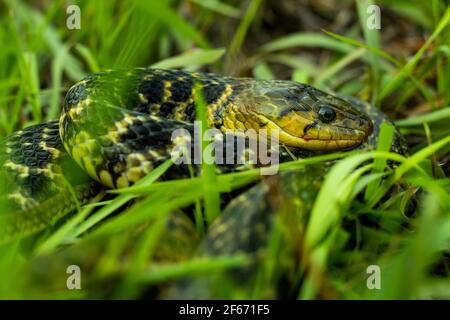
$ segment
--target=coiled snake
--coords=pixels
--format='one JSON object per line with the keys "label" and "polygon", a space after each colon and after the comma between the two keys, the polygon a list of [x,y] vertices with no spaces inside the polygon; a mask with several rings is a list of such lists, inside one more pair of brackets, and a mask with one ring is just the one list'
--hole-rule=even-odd
{"label": "coiled snake", "polygon": [[[351,100],[336,97],[305,84],[287,81],[224,77],[206,73],[144,68],[126,70],[114,70],[91,75],[72,86],[66,95],[61,119],[29,127],[10,136],[0,144],[0,161],[3,165],[0,204],[2,211],[0,229],[2,242],[18,234],[27,235],[40,230],[63,215],[73,210],[77,201],[83,204],[105,188],[122,188],[133,184],[169,158],[173,143],[170,133],[179,128],[191,130],[196,116],[196,103],[200,95],[205,102],[208,126],[216,128],[225,133],[238,129],[252,129],[256,131],[263,129],[278,130],[280,143],[291,150],[330,151],[351,149],[359,146],[377,130],[379,122],[385,119],[379,112]],[[73,189],[76,199],[68,189]]]}
{"label": "coiled snake", "polygon": [[[208,128],[217,128],[224,135],[234,135],[239,130],[275,130],[279,135],[279,142],[283,147],[279,161],[321,153],[358,148],[364,150],[376,148],[380,124],[389,120],[384,114],[367,104],[353,98],[334,96],[304,84],[287,81],[224,77],[207,73],[141,68],[108,71],[91,75],[72,86],[66,96],[60,119],[28,127],[0,141],[0,244],[27,236],[42,230],[107,189],[131,186],[171,157],[176,142],[171,134],[177,129],[195,132],[194,124],[203,101]],[[330,163],[320,162],[294,171],[285,171],[258,183],[229,202],[200,240],[189,216],[175,212],[168,217],[166,227],[154,251],[154,260],[165,262],[178,262],[193,256],[217,256],[243,253],[256,258],[274,230],[274,216],[281,217],[285,237],[282,250],[276,251],[280,278],[275,280],[268,297],[291,297],[299,281],[297,269],[302,236],[297,234],[308,216]],[[84,270],[95,270],[98,261],[111,239],[107,237],[87,239],[75,245],[57,250],[48,255],[39,255],[20,274],[31,283],[40,283],[35,288],[39,297],[66,289],[65,268],[73,263]],[[158,294],[158,298],[224,298],[231,297],[215,272],[198,278],[186,278],[174,283],[165,283]],[[114,283],[110,277],[96,279],[94,274],[84,273],[83,284],[87,297],[110,297],[106,289]],[[224,274],[230,289],[247,287],[254,265]],[[129,251],[134,249],[136,239],[145,228],[139,228],[140,232],[125,234],[124,251],[113,277],[116,281],[129,259]],[[162,179],[187,178],[192,174],[185,165],[172,165]],[[406,154],[405,142],[396,130],[390,151]],[[216,165],[219,174],[249,168],[233,163]],[[200,166],[194,166],[195,174],[202,174]],[[276,288],[286,280],[289,285]],[[235,153],[234,161],[243,155]]]}

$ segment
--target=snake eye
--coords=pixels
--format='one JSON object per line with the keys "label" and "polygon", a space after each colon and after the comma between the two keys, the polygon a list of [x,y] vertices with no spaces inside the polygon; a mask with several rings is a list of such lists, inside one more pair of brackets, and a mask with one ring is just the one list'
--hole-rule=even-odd
{"label": "snake eye", "polygon": [[320,108],[318,111],[319,118],[322,122],[327,123],[328,123],[334,120],[336,116],[336,114],[332,108],[325,106],[321,107]]}

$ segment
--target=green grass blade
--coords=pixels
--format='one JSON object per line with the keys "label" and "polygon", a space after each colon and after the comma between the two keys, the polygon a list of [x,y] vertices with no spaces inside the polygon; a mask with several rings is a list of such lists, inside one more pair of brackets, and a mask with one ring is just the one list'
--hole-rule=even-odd
{"label": "green grass blade", "polygon": [[240,50],[242,46],[249,28],[252,22],[256,18],[256,13],[264,0],[251,0],[247,10],[233,38],[230,43],[226,59],[226,65],[230,66],[234,59],[235,59],[236,55]]}
{"label": "green grass blade", "polygon": [[184,53],[180,55],[168,58],[151,65],[156,68],[185,68],[190,69],[197,68],[204,65],[210,64],[217,61],[224,55],[226,49],[220,48],[216,49],[206,50],[197,50]]}
{"label": "green grass blade", "polygon": [[202,161],[201,165],[205,208],[205,216],[207,224],[211,224],[216,217],[220,214],[220,196],[216,187],[218,182],[217,180],[216,169],[214,163],[213,159],[205,159],[205,151],[208,145],[213,142],[205,140],[204,130],[207,130],[208,124],[206,112],[207,112],[207,106],[203,98],[202,89],[200,85],[196,84],[195,92],[200,93],[195,96],[196,111],[197,119],[201,122],[201,127],[199,141],[202,141],[201,156]]}
{"label": "green grass blade", "polygon": [[[380,127],[380,131],[378,140],[377,151],[383,152],[389,152],[391,145],[394,132],[394,128],[391,124],[383,123]],[[378,187],[381,180],[381,176],[380,179],[370,182],[367,186],[366,191],[363,198],[367,201],[373,196],[376,189]],[[375,174],[383,172],[386,165],[386,159],[379,157],[380,158],[375,158],[372,173]]]}
{"label": "green grass blade", "polygon": [[349,53],[353,51],[353,46],[341,41],[327,37],[322,34],[318,33],[313,33],[299,32],[274,40],[264,45],[259,48],[259,52],[265,54],[273,52],[287,49],[295,47],[306,47],[323,48],[333,50],[339,52]]}
{"label": "green grass blade", "polygon": [[450,7],[448,7],[445,13],[441,19],[438,25],[431,35],[424,44],[417,52],[402,68],[398,73],[395,78],[389,81],[382,89],[380,93],[379,99],[382,100],[390,94],[397,89],[404,79],[412,75],[413,70],[426,51],[448,24],[450,21]]}
{"label": "green grass blade", "polygon": [[426,122],[427,123],[431,123],[441,121],[448,121],[449,118],[450,120],[450,107],[447,107],[421,115],[409,118],[399,120],[395,121],[395,124],[400,127],[421,126]]}

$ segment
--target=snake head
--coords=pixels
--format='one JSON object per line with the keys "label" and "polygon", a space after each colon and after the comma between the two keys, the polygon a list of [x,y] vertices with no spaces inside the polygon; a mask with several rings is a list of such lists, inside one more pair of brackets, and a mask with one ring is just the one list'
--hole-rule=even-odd
{"label": "snake head", "polygon": [[362,143],[373,132],[373,124],[369,117],[350,103],[344,100],[314,88],[308,85],[286,81],[262,81],[253,83],[251,90],[243,90],[240,97],[240,109],[245,109],[246,126],[256,130],[261,127],[270,130],[278,130],[280,143],[292,147],[296,147],[308,150],[342,150],[354,148]]}

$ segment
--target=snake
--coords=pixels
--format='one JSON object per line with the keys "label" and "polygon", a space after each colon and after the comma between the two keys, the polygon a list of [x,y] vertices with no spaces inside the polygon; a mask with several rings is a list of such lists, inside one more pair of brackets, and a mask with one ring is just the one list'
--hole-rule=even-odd
{"label": "snake", "polygon": [[[238,131],[253,130],[258,134],[263,129],[279,133],[279,144],[289,149],[311,152],[330,152],[355,148],[361,145],[374,132],[373,120],[353,102],[322,91],[309,85],[285,80],[262,80],[224,76],[208,73],[148,68],[109,70],[89,75],[72,86],[66,94],[60,118],[32,126],[16,132],[0,142],[1,184],[0,205],[4,214],[0,215],[2,241],[35,233],[89,201],[106,189],[124,188],[134,184],[172,156],[171,152],[175,146],[172,135],[175,130],[182,129],[192,132],[194,123],[198,116],[199,101],[203,102],[207,127],[216,129],[222,134],[233,134]],[[223,170],[234,171],[234,166],[222,166]]]}
{"label": "snake", "polygon": [[[344,150],[358,149],[362,151],[376,149],[380,125],[384,122],[393,123],[380,110],[355,98],[331,94],[302,83],[284,80],[261,80],[250,78],[227,77],[209,73],[147,68],[110,70],[90,75],[73,85],[67,92],[59,119],[31,126],[16,132],[0,142],[0,179],[0,242],[5,243],[30,236],[48,227],[108,190],[132,186],[170,158],[177,145],[172,133],[180,128],[192,134],[202,106],[207,126],[224,135],[238,135],[243,129],[258,132],[263,129],[277,131],[283,150],[280,154],[281,161]],[[277,174],[261,181],[238,193],[232,200],[225,204],[219,217],[215,219],[205,236],[200,240],[191,218],[178,212],[171,214],[154,254],[157,260],[175,262],[193,257],[232,255],[238,253],[255,254],[265,247],[274,223],[274,216],[280,212],[299,212],[306,217],[311,209],[322,182],[332,162],[327,162]],[[22,274],[28,274],[32,282],[39,281],[41,290],[52,292],[56,282],[59,286],[66,281],[55,281],[55,276],[68,264],[82,265],[83,270],[95,268],[96,260],[106,248],[109,240],[97,238],[36,259]],[[199,279],[185,279],[164,287],[159,294],[158,298],[226,298],[230,296],[215,292],[214,281],[205,276]],[[192,177],[186,165],[173,165],[161,179],[183,179]],[[390,151],[407,154],[406,143],[396,128]],[[215,166],[218,174],[222,174],[255,167],[227,164]],[[95,279],[90,285],[92,297],[109,297]],[[247,283],[249,269],[231,275],[241,286]],[[140,232],[127,236],[125,251],[131,250]],[[288,225],[295,226],[299,223],[287,215]],[[287,270],[292,267],[293,259],[288,259]],[[201,175],[201,167],[196,167],[196,174]],[[288,281],[295,283],[295,279],[288,277]],[[43,274],[42,264],[47,266]]]}

